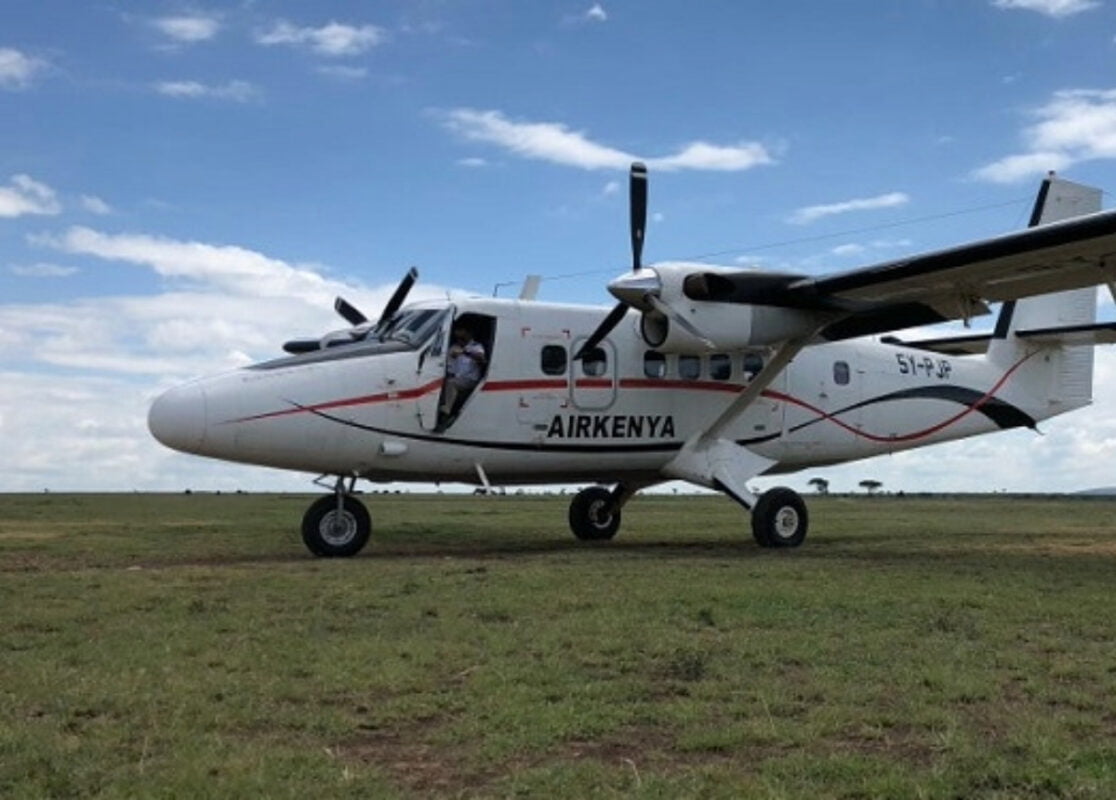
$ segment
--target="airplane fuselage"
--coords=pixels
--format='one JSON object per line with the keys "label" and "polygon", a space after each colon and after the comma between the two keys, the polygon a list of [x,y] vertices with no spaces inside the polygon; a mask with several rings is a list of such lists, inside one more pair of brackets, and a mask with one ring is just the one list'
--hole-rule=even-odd
{"label": "airplane fuselage", "polygon": [[[701,354],[660,353],[647,347],[636,329],[638,315],[633,311],[601,345],[604,358],[576,360],[572,356],[602,317],[599,308],[493,299],[472,299],[452,305],[417,305],[441,309],[445,322],[425,341],[389,352],[356,344],[260,364],[189,383],[163,396],[152,409],[151,428],[161,440],[175,448],[215,458],[316,473],[359,476],[375,481],[491,481],[515,484],[612,480],[652,483],[668,479],[661,471],[690,437],[706,428],[747,385],[770,354],[767,349]],[[725,437],[776,463],[767,472],[783,472],[888,453],[1022,425],[1080,406],[1035,390],[1035,370],[1021,371],[1022,364],[995,365],[980,357],[954,357],[865,339],[807,346],[728,428]],[[449,318],[465,314],[488,321],[489,368],[452,425],[442,432],[434,431],[445,372]]]}

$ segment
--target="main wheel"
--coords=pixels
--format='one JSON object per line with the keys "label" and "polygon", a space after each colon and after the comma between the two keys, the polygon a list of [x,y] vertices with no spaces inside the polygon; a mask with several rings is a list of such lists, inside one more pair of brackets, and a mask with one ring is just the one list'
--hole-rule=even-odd
{"label": "main wheel", "polygon": [[617,533],[621,520],[620,508],[616,507],[611,494],[606,488],[594,486],[582,490],[575,495],[570,503],[568,516],[570,528],[575,536],[580,540],[597,541],[611,539]]}
{"label": "main wheel", "polygon": [[798,547],[805,539],[808,527],[808,515],[805,503],[795,491],[785,487],[776,487],[765,492],[759,499],[751,514],[752,534],[759,545],[765,547]]}
{"label": "main wheel", "polygon": [[371,518],[366,508],[360,501],[349,495],[343,496],[342,505],[339,513],[337,497],[332,494],[317,499],[307,510],[302,520],[302,537],[305,545],[314,555],[322,557],[347,557],[355,555],[366,545],[371,533]]}

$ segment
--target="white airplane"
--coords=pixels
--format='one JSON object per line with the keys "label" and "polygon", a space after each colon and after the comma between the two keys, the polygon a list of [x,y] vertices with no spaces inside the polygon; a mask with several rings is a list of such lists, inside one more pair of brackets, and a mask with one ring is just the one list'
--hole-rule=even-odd
{"label": "white airplane", "polygon": [[[331,493],[311,504],[302,521],[303,542],[317,556],[353,556],[370,539],[371,517],[353,493],[356,480],[529,484],[591,481],[569,505],[569,526],[580,540],[610,540],[619,529],[622,508],[640,489],[675,478],[722,491],[750,511],[753,538],[764,547],[796,547],[807,536],[808,510],[798,493],[780,486],[757,496],[746,484],[755,477],[838,463],[1016,427],[1025,427],[1091,403],[1094,344],[1116,342],[1116,323],[1095,323],[1097,287],[1116,279],[1116,211],[1100,212],[1100,191],[1049,176],[1041,185],[1029,229],[966,245],[822,277],[685,263],[641,264],[648,194],[646,168],[634,163],[631,173],[632,270],[607,285],[619,302],[605,317],[601,308],[493,298],[402,304],[418,275],[410,270],[375,323],[338,297],[335,308],[353,326],[318,339],[287,342],[284,357],[183,384],[159,396],[149,411],[149,429],[160,442],[179,451],[233,461],[336,476]],[[482,380],[447,413],[441,411],[453,328],[466,326],[487,355]],[[906,328],[975,317],[1002,302],[994,332],[917,341],[873,337]]]}

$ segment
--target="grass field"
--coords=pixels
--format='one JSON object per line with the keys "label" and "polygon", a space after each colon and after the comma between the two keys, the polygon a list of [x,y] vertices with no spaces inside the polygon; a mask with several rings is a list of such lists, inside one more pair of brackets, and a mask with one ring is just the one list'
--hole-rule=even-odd
{"label": "grass field", "polygon": [[811,500],[812,534],[801,550],[772,552],[754,547],[741,510],[720,497],[640,497],[628,506],[619,538],[603,545],[578,544],[566,531],[564,497],[369,496],[375,538],[355,560],[315,560],[304,551],[296,527],[309,498],[288,496],[0,495],[0,793],[1,797],[300,797],[533,796],[952,798],[1116,798],[1116,503],[1059,500],[836,498]]}

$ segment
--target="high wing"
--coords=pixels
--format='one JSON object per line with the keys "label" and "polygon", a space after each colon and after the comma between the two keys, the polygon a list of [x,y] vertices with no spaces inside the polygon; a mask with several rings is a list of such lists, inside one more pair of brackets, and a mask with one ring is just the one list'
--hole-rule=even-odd
{"label": "high wing", "polygon": [[[1101,191],[1048,176],[1039,191],[1028,230],[821,277],[680,263],[641,264],[646,199],[646,168],[637,164],[631,170],[633,269],[607,284],[619,302],[587,339],[576,359],[603,340],[633,310],[640,312],[639,333],[649,347],[663,352],[697,353],[768,347],[769,361],[736,398],[690,438],[661,472],[724,491],[749,507],[757,501],[746,482],[772,466],[766,457],[724,436],[729,427],[801,349],[820,339],[841,340],[988,314],[990,304],[1003,303],[1009,320],[1015,300],[1116,282],[1116,211],[1099,212]],[[1037,341],[1101,342],[1116,337],[1111,325],[1089,325],[1013,332]],[[976,352],[986,347],[987,337],[953,337],[932,343],[959,352]]]}
{"label": "high wing", "polygon": [[757,272],[720,272],[707,281],[690,283],[702,290],[686,294],[693,299],[775,307],[835,314],[842,317],[821,330],[824,339],[842,339],[971,317],[988,312],[988,304],[1105,283],[1116,277],[1116,211],[1109,211],[1041,226],[978,242],[817,278],[785,276],[782,280],[759,282]]}

